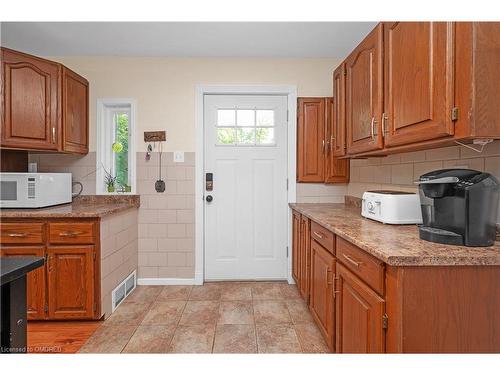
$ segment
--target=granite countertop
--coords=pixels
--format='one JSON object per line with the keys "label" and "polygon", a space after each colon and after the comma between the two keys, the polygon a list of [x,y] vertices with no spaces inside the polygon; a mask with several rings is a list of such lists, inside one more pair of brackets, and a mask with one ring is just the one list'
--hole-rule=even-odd
{"label": "granite countertop", "polygon": [[44,265],[44,257],[24,256],[21,257],[0,257],[0,286],[8,283],[23,276],[27,273]]}
{"label": "granite countertop", "polygon": [[140,204],[140,195],[112,196],[94,196],[82,196],[74,199],[72,203],[44,208],[34,209],[0,209],[0,219],[15,218],[97,218],[106,216],[133,208],[139,208]]}
{"label": "granite countertop", "polygon": [[500,265],[500,242],[495,242],[495,246],[487,247],[471,247],[447,245],[430,242],[419,239],[418,229],[416,225],[394,225],[384,224],[362,217],[359,208],[338,204],[317,204],[301,203],[299,204],[290,204],[291,208],[301,213],[377,258],[392,266],[435,266],[440,265],[444,266],[455,265]]}

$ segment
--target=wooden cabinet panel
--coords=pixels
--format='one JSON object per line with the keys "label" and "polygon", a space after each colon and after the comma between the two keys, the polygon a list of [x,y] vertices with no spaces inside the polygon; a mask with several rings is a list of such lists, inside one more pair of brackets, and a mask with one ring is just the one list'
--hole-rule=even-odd
{"label": "wooden cabinet panel", "polygon": [[383,95],[382,46],[383,36],[381,23],[356,47],[346,61],[346,117],[347,139],[347,153],[352,154],[359,153],[383,148],[383,140],[381,126],[381,119]]}
{"label": "wooden cabinet panel", "polygon": [[88,81],[74,72],[65,67],[63,68],[62,85],[63,88],[62,95],[63,104],[62,109],[63,133],[63,150],[69,152],[86,154],[88,151],[88,102],[89,88]]}
{"label": "wooden cabinet panel", "polygon": [[58,150],[58,135],[60,127],[60,123],[58,103],[60,102],[60,65],[56,63],[8,49],[1,48],[1,73],[3,108],[4,113],[1,117],[1,146],[7,148],[49,150]]}
{"label": "wooden cabinet panel", "polygon": [[17,222],[7,223],[3,222],[5,223],[0,223],[1,244],[5,245],[36,244],[43,244],[45,239],[44,238],[44,223],[33,223]]}
{"label": "wooden cabinet panel", "polygon": [[384,119],[385,143],[387,147],[434,139],[454,135],[454,125],[451,118],[451,112],[453,105],[454,60],[454,24],[450,22],[393,22],[384,24],[384,69],[385,73],[384,82],[385,89],[384,100]]}
{"label": "wooden cabinet panel", "polygon": [[[27,317],[32,320],[43,319],[45,318],[45,311],[44,311],[46,300],[46,292],[45,267],[41,267],[28,273],[27,278]],[[7,257],[14,256],[34,256],[43,257],[45,254],[45,249],[43,246],[31,247],[18,246],[20,247],[0,247],[0,254]]]}
{"label": "wooden cabinet panel", "polygon": [[333,284],[335,268],[335,257],[314,240],[311,240],[311,282],[310,309],[320,330],[328,344],[330,350],[334,351],[334,303]]}
{"label": "wooden cabinet panel", "polygon": [[94,252],[95,250],[93,246],[61,246],[47,248],[48,258],[48,295],[49,319],[63,319],[92,318],[94,314]]}
{"label": "wooden cabinet panel", "polygon": [[333,73],[333,117],[332,115],[333,123],[333,129],[330,140],[333,151],[333,155],[338,157],[346,155],[346,125],[345,110],[346,112],[345,102],[346,98],[345,93],[345,76],[346,78],[345,64],[341,64]]}
{"label": "wooden cabinet panel", "polygon": [[49,226],[49,244],[94,244],[96,241],[96,231],[94,222],[52,222],[48,224]]}
{"label": "wooden cabinet panel", "polygon": [[298,109],[297,166],[297,182],[324,182],[324,176],[325,135],[324,137],[325,125],[325,98],[298,98]]}
{"label": "wooden cabinet panel", "polygon": [[353,274],[337,262],[336,269],[336,286],[337,290],[336,299],[336,353],[383,353],[385,350],[385,331],[383,325],[384,312],[385,304],[382,298]]}
{"label": "wooden cabinet panel", "polygon": [[299,286],[299,290],[305,301],[309,301],[309,289],[310,267],[310,222],[307,217],[302,215],[300,219],[300,253],[299,255],[300,259],[299,263],[300,267]]}
{"label": "wooden cabinet panel", "polygon": [[300,238],[301,240],[300,233],[301,226],[300,217],[300,213],[296,212],[297,211],[292,211],[292,236],[293,234],[292,241],[292,276],[299,288],[300,270],[300,263],[299,265],[300,257]]}
{"label": "wooden cabinet panel", "polygon": [[339,136],[336,127],[337,127],[335,119],[335,98],[326,98],[326,110],[325,133],[326,144],[325,151],[325,183],[347,183],[349,180],[349,159],[338,159],[334,154],[334,150],[333,150],[336,137]]}

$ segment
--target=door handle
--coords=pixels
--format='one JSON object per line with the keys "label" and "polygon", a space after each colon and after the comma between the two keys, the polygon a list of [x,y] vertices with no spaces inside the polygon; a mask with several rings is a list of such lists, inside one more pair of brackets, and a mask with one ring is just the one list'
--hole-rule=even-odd
{"label": "door handle", "polygon": [[213,196],[211,195],[207,195],[205,199],[206,199],[206,201],[210,203],[211,202],[213,201]]}

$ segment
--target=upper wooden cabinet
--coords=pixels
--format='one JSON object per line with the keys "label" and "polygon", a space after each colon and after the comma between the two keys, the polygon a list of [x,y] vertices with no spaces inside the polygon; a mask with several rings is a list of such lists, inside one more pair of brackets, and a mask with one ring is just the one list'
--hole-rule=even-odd
{"label": "upper wooden cabinet", "polygon": [[450,114],[453,106],[454,58],[454,24],[442,22],[395,22],[393,23],[384,23],[384,81],[385,87],[383,116],[385,136],[385,145],[388,147],[439,138],[454,135],[454,125]]}
{"label": "upper wooden cabinet", "polygon": [[[341,97],[345,92],[345,129],[347,136],[347,155],[351,157],[366,156],[381,156],[395,153],[449,146],[456,142],[469,143],[476,139],[500,139],[500,108],[495,101],[500,95],[500,70],[491,68],[500,65],[500,22],[386,22],[378,25],[353,51],[334,73],[334,96]],[[334,147],[334,154],[340,157],[344,156],[340,140]],[[345,68],[345,90],[342,89],[342,72]],[[338,109],[337,117],[341,119],[342,112]]]}
{"label": "upper wooden cabinet", "polygon": [[335,109],[334,98],[319,97],[321,98],[298,98],[297,159],[297,182],[343,183],[348,182],[349,176],[349,161],[345,160],[340,160],[335,157],[333,150],[332,139],[336,133],[336,122],[334,121]]}
{"label": "upper wooden cabinet", "polygon": [[1,53],[2,60],[1,81],[3,109],[1,143],[2,147],[23,149],[58,150],[58,137],[60,126],[59,106],[60,102],[60,65],[43,59],[2,48]]}
{"label": "upper wooden cabinet", "polygon": [[32,151],[57,151],[84,154],[88,152],[88,81],[62,65],[58,63],[1,47],[1,94],[3,106],[3,114],[0,128],[1,134],[0,145],[1,149],[12,149]]}
{"label": "upper wooden cabinet", "polygon": [[333,98],[326,98],[326,113],[327,111],[325,134],[326,142],[324,177],[324,183],[345,183],[349,182],[349,160],[345,159],[338,159],[334,152],[334,143],[336,138],[341,136],[338,130],[340,126],[337,126],[335,104],[336,100]]}
{"label": "upper wooden cabinet", "polygon": [[346,60],[346,118],[347,140],[347,153],[352,154],[365,152],[383,148],[382,125],[380,120],[382,112],[383,98],[383,73],[382,52],[383,30],[382,25],[378,25],[355,49]]}
{"label": "upper wooden cabinet", "polygon": [[341,64],[333,73],[333,91],[334,95],[333,106],[333,130],[331,133],[330,142],[332,149],[332,154],[337,157],[345,156],[347,147],[346,142],[345,108],[345,79],[346,73],[345,68],[345,64]]}
{"label": "upper wooden cabinet", "polygon": [[65,67],[64,66],[62,78],[62,104],[63,144],[62,146],[64,151],[75,153],[80,153],[84,154],[88,153],[88,116],[89,88],[88,81],[79,75]]}
{"label": "upper wooden cabinet", "polygon": [[325,98],[298,98],[298,135],[297,144],[298,148],[297,159],[297,182],[323,182],[324,178],[325,130]]}

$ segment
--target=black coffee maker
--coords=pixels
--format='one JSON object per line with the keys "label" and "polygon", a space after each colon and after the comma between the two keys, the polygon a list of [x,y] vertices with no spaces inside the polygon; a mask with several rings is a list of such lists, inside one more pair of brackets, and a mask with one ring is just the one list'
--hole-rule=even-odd
{"label": "black coffee maker", "polygon": [[421,239],[438,243],[471,246],[490,246],[494,244],[496,233],[496,224],[500,192],[499,180],[490,174],[468,169],[444,169],[427,173],[421,176],[418,182],[423,224],[419,226],[419,235]]}

